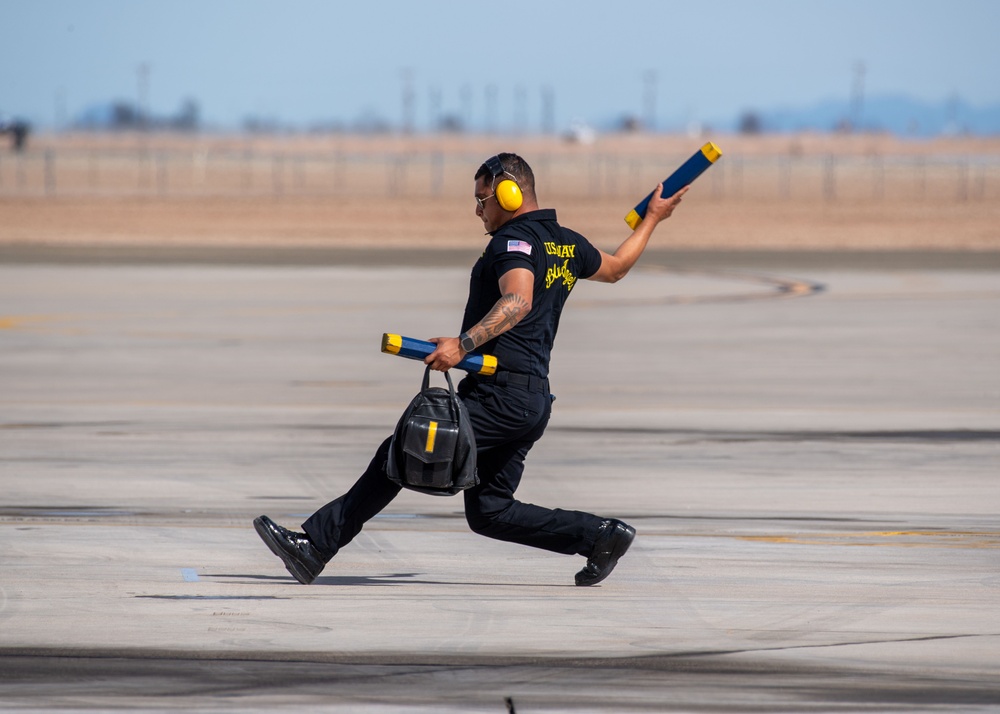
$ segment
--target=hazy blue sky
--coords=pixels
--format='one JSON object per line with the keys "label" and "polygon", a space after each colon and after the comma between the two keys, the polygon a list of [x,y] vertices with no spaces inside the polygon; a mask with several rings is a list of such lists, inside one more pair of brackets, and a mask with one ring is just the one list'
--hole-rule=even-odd
{"label": "hazy blue sky", "polygon": [[[622,0],[383,1],[253,0],[0,0],[0,113],[21,116],[46,127],[77,116],[88,106],[116,99],[138,102],[140,65],[148,63],[148,106],[154,115],[174,114],[186,98],[197,100],[206,123],[235,127],[251,115],[302,125],[333,119],[350,124],[365,116],[378,116],[397,127],[403,121],[403,69],[411,71],[416,128],[426,128],[434,114],[435,95],[442,111],[485,124],[487,87],[495,86],[495,128],[513,127],[519,119],[532,129],[541,125],[543,86],[554,90],[554,119],[559,129],[575,118],[597,123],[628,114],[645,117],[649,70],[655,69],[655,116],[660,127],[729,118],[745,110],[804,105],[828,98],[849,99],[858,62],[865,63],[865,94],[903,94],[934,102],[956,96],[975,105],[1000,104],[999,0],[709,0],[677,2]],[[463,87],[472,101],[463,104]]]}

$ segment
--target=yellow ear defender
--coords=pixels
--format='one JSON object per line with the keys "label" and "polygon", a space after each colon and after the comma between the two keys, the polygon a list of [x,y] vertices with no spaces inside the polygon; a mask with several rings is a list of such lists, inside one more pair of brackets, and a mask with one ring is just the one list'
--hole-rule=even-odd
{"label": "yellow ear defender", "polygon": [[498,156],[493,156],[484,163],[490,172],[494,183],[499,178],[505,175],[509,177],[500,181],[493,189],[498,204],[506,211],[515,212],[522,206],[523,196],[520,188],[511,174],[505,171]]}

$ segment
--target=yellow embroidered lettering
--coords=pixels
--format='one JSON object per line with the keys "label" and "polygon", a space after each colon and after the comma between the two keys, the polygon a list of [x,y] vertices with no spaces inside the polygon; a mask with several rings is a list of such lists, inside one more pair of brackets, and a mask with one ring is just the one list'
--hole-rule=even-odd
{"label": "yellow embroidered lettering", "polygon": [[545,250],[548,255],[553,255],[562,258],[571,258],[575,257],[575,244],[571,245],[562,245],[551,242],[545,242],[544,245]]}
{"label": "yellow embroidered lettering", "polygon": [[546,289],[550,288],[557,280],[562,279],[567,291],[571,291],[577,279],[568,268],[568,259],[560,266],[552,266],[547,269],[546,276]]}

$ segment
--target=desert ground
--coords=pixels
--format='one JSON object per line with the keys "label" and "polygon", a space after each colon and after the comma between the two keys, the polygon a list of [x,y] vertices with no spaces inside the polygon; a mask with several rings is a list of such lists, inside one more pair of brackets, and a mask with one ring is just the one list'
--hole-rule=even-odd
{"label": "desert ground", "polygon": [[559,137],[424,136],[219,136],[213,135],[71,134],[35,136],[25,154],[0,153],[0,260],[127,255],[168,255],[170,250],[244,252],[269,248],[263,259],[281,259],[273,251],[307,251],[310,260],[337,261],[329,254],[387,249],[407,255],[434,248],[443,255],[457,251],[461,263],[478,249],[481,233],[472,198],[472,176],[484,157],[501,150],[518,151],[534,165],[540,204],[556,208],[563,223],[579,230],[604,249],[613,249],[629,233],[622,217],[658,182],[709,139],[723,149],[722,159],[697,181],[667,228],[658,233],[650,251],[936,252],[993,253],[1000,250],[1000,138],[908,140],[878,135],[723,136],[603,135],[590,144],[573,143]]}

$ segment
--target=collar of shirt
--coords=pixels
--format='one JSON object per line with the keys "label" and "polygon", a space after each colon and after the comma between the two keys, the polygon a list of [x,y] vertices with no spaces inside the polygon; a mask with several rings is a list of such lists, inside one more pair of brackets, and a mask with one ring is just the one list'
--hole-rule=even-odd
{"label": "collar of shirt", "polygon": [[488,234],[494,236],[508,227],[522,222],[533,221],[557,220],[555,209],[538,209],[520,215],[513,218],[495,231]]}

